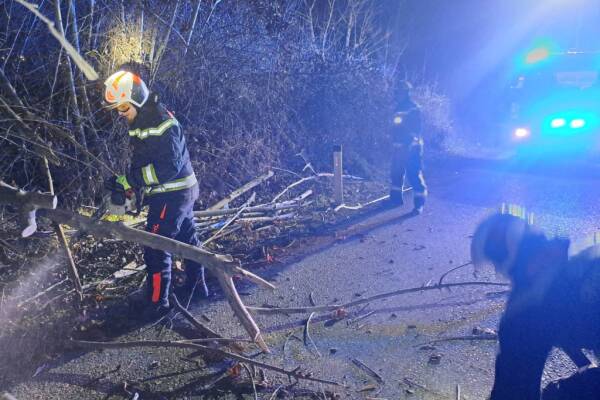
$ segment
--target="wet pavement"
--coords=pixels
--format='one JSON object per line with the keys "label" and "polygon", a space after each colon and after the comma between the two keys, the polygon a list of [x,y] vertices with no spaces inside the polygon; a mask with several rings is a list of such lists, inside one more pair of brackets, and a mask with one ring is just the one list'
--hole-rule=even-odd
{"label": "wet pavement", "polygon": [[[523,170],[503,162],[431,162],[428,171],[430,198],[424,214],[408,217],[409,206],[380,212],[352,227],[340,228],[331,244],[310,253],[291,263],[277,263],[270,267],[269,278],[277,287],[276,291],[244,287],[242,300],[250,306],[308,307],[312,304],[339,304],[398,289],[423,286],[436,281],[447,271],[469,261],[470,236],[478,221],[504,203],[520,204],[535,214],[535,222],[548,232],[581,240],[600,229],[600,215],[598,181],[589,171],[565,171],[540,168]],[[351,315],[339,321],[332,320],[332,313],[316,313],[308,327],[314,344],[302,340],[308,314],[255,316],[273,353],[256,359],[292,369],[301,365],[317,377],[344,383],[344,388],[322,385],[324,389],[350,399],[456,399],[458,389],[463,399],[485,399],[492,384],[496,342],[492,340],[431,342],[437,339],[469,335],[475,327],[495,329],[506,298],[499,288],[482,286],[441,291],[428,291],[386,298],[347,310]],[[184,360],[190,351],[151,349],[73,353],[53,361],[43,372],[9,389],[19,399],[93,399],[112,398],[109,392],[125,380],[143,381],[144,390],[163,393],[163,398],[204,398],[199,396],[176,394],[178,389],[200,385],[209,373],[218,372],[219,365],[207,369]],[[208,325],[228,336],[245,336],[225,301],[212,299],[193,306],[190,311],[198,316],[203,315]],[[570,374],[574,367],[561,352],[555,352],[547,364],[544,379],[551,380]],[[120,340],[178,338],[177,333],[166,329],[145,329],[128,334]],[[447,275],[445,283],[474,280],[470,266]],[[377,379],[358,367],[355,358],[382,377]],[[500,282],[490,271],[477,280]],[[321,391],[321,385],[300,383],[304,387]],[[287,382],[283,378],[268,374],[273,381]],[[271,393],[264,392],[258,398],[271,398]],[[170,375],[173,371],[184,372],[176,376]]]}

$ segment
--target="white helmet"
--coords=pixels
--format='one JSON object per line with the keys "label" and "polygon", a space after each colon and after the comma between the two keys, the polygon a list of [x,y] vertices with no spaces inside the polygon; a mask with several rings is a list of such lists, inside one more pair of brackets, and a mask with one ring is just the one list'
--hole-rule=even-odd
{"label": "white helmet", "polygon": [[137,75],[127,71],[119,71],[114,73],[104,82],[105,88],[104,99],[111,107],[115,107],[123,103],[130,103],[138,107],[142,107],[149,97],[149,91],[143,80]]}
{"label": "white helmet", "polygon": [[510,277],[510,272],[516,257],[519,246],[524,235],[528,232],[537,230],[523,219],[509,214],[495,214],[488,217],[478,225],[472,239],[471,246],[471,260],[475,267],[476,271],[481,269],[486,262],[491,262],[494,266],[497,272],[507,277]]}

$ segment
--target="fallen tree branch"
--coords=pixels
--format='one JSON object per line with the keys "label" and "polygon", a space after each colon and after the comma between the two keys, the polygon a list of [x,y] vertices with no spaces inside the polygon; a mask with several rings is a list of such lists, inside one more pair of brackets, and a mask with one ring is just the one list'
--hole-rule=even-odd
{"label": "fallen tree branch", "polygon": [[90,218],[65,210],[44,210],[46,216],[55,222],[83,229],[99,237],[105,237],[130,241],[154,248],[166,251],[184,258],[196,261],[208,268],[218,277],[225,293],[234,312],[250,336],[265,351],[269,351],[256,324],[241,302],[238,294],[231,280],[231,275],[237,274],[260,285],[274,289],[273,285],[254,274],[241,268],[238,261],[227,255],[218,254],[168,238],[148,232],[134,229],[123,224],[104,221],[95,221]]}
{"label": "fallen tree branch", "polygon": [[426,345],[452,341],[483,340],[491,340],[495,341],[499,339],[497,334],[483,334],[481,335],[469,335],[461,336],[447,337],[429,341],[418,344],[413,347],[418,347]]}
{"label": "fallen tree branch", "polygon": [[[285,210],[294,208],[298,208],[302,205],[292,202],[286,201],[281,203],[266,205],[259,205],[251,207],[246,207],[243,213],[262,212],[267,212]],[[223,209],[218,210],[194,211],[194,217],[199,218],[212,217],[223,216],[227,215],[236,214],[242,207],[237,208]]]}
{"label": "fallen tree branch", "polygon": [[368,206],[371,205],[375,204],[379,202],[387,200],[389,197],[389,195],[386,195],[375,199],[363,204],[359,203],[358,204],[354,206],[350,206],[345,204],[341,204],[336,207],[335,207],[334,211],[337,212],[342,209],[353,210],[358,210]]}
{"label": "fallen tree branch", "polygon": [[255,383],[254,376],[251,371],[249,367],[245,364],[243,363],[241,364],[246,371],[251,381],[254,395],[254,400],[258,400],[258,396]]}
{"label": "fallen tree branch", "polygon": [[296,214],[292,213],[286,213],[288,214],[284,214],[273,216],[252,217],[244,218],[240,218],[239,221],[242,222],[266,222],[279,221],[292,219],[296,217]]}
{"label": "fallen tree branch", "polygon": [[[243,228],[242,227],[242,226],[237,225],[231,229],[220,233],[221,234],[216,234],[210,239],[213,240],[220,239],[226,236],[236,232]],[[202,244],[204,245],[206,242]]]}
{"label": "fallen tree branch", "polygon": [[46,294],[57,287],[68,281],[68,279],[66,278],[52,285],[38,293],[32,297],[29,298],[24,300],[17,304],[17,307],[21,307],[28,303],[33,301],[42,296]]}
{"label": "fallen tree branch", "polygon": [[[277,200],[291,189],[303,183],[308,181],[317,179],[321,177],[333,177],[333,173],[319,173],[310,177],[305,177],[291,184],[285,188],[272,199],[271,202],[272,203],[276,202]],[[342,175],[343,178],[350,179],[359,180],[363,180],[363,178],[358,177],[350,175]]]}
{"label": "fallen tree branch", "polygon": [[466,282],[447,284],[417,287],[398,290],[380,294],[354,301],[343,304],[335,305],[326,305],[311,307],[279,308],[275,307],[256,307],[248,306],[247,309],[260,314],[271,314],[282,313],[286,314],[334,311],[340,309],[344,309],[357,306],[363,304],[382,299],[406,294],[432,290],[437,290],[454,287],[479,286],[500,286],[502,287],[511,286],[507,283],[488,282],[478,281]]}
{"label": "fallen tree branch", "polygon": [[178,311],[196,328],[199,332],[209,338],[223,338],[218,333],[207,327],[199,321],[184,307],[181,304],[177,298],[173,293],[170,299],[172,301],[175,308]]}
{"label": "fallen tree branch", "polygon": [[225,223],[214,235],[202,243],[202,246],[206,246],[208,244],[216,238],[230,225],[244,212],[251,203],[253,203],[256,197],[255,191],[252,195],[236,213],[229,219]]}
{"label": "fallen tree branch", "polygon": [[274,175],[273,171],[268,171],[267,173],[247,183],[238,189],[233,192],[225,198],[215,204],[207,209],[208,211],[217,210],[222,208],[238,197],[243,194],[265,181],[269,179]]}
{"label": "fallen tree branch", "polygon": [[443,283],[443,279],[448,275],[453,272],[459,269],[463,268],[472,264],[472,261],[469,261],[469,262],[462,264],[449,270],[443,274],[441,276],[438,282],[438,285],[440,285]]}
{"label": "fallen tree branch", "polygon": [[230,305],[236,315],[250,336],[251,339],[260,347],[262,351],[269,353],[270,351],[262,337],[259,329],[252,317],[249,313],[242,301],[230,275],[219,269],[214,271],[213,272],[226,295]]}
{"label": "fallen tree branch", "polygon": [[311,313],[306,322],[304,329],[304,345],[307,346],[307,342],[310,342],[314,348],[318,356],[320,357],[322,356],[318,349],[309,332],[310,322],[315,313]]}
{"label": "fallen tree branch", "polygon": [[182,341],[142,341],[120,342],[99,342],[71,340],[70,343],[77,347],[85,349],[118,349],[136,347],[160,347],[189,348],[207,354],[216,355],[236,360],[248,364],[258,366],[258,367],[277,372],[299,380],[304,380],[322,383],[337,386],[344,386],[337,382],[316,378],[304,373],[300,372],[298,367],[291,371],[269,364],[258,361],[236,354],[219,349],[207,347],[199,344]]}
{"label": "fallen tree branch", "polygon": [[[366,207],[386,200],[389,199],[389,195],[386,195],[367,202],[363,204],[359,203],[358,204],[354,206],[350,206],[345,204],[341,204],[333,210],[337,212],[342,209],[353,210],[359,210]],[[407,188],[403,188],[402,191],[403,193],[412,190],[412,186]]]}

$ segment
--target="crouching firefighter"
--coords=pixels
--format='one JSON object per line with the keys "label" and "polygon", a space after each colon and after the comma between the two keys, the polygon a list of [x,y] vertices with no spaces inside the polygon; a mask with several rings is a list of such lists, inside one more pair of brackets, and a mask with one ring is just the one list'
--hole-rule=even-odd
{"label": "crouching firefighter", "polygon": [[[490,400],[589,399],[600,399],[600,385],[598,369],[589,362],[582,349],[597,351],[600,344],[600,246],[591,247],[573,256],[569,256],[570,240],[562,238],[550,238],[521,218],[506,214],[496,214],[487,218],[478,226],[472,239],[471,252],[472,260],[476,267],[486,262],[493,264],[497,272],[510,279],[512,287],[499,328],[499,350],[495,365],[495,379]],[[541,393],[541,380],[546,359],[553,348],[560,348],[570,357],[579,369],[578,373],[564,381],[551,385]]]}
{"label": "crouching firefighter", "polygon": [[[144,204],[149,206],[146,229],[150,232],[196,246],[200,244],[195,229],[193,217],[193,206],[199,194],[197,180],[191,165],[190,158],[182,130],[177,120],[158,100],[158,96],[150,92],[142,79],[132,72],[121,70],[110,76],[105,82],[104,100],[128,122],[132,157],[129,170],[126,174],[114,178],[115,182],[121,185],[125,191],[131,189],[144,191]],[[147,287],[142,296],[148,313],[160,315],[168,310],[171,281],[172,257],[170,253],[160,250],[144,247],[144,258],[147,268]],[[187,285],[195,285],[202,276],[203,272],[201,265],[191,260],[186,260]]]}
{"label": "crouching firefighter", "polygon": [[395,98],[395,113],[392,120],[392,129],[393,151],[391,167],[391,184],[389,205],[394,206],[403,205],[403,191],[405,176],[407,176],[409,182],[413,189],[414,214],[422,213],[427,195],[427,188],[423,174],[423,140],[421,136],[422,128],[422,118],[421,111],[410,97],[411,84],[402,80],[398,85]]}

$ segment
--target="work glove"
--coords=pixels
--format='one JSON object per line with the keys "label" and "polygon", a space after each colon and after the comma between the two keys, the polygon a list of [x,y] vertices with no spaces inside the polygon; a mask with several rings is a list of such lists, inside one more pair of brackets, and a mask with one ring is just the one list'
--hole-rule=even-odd
{"label": "work glove", "polygon": [[132,214],[137,214],[141,208],[141,196],[136,196],[135,190],[133,188],[128,182],[125,175],[114,175],[105,180],[105,187],[110,193],[110,198],[111,210],[109,210],[112,214],[121,215],[126,212]]}
{"label": "work glove", "polygon": [[[135,192],[130,184],[129,184],[125,175],[114,175],[105,180],[105,188],[110,192],[114,202],[119,203],[124,203],[125,198],[130,199],[134,198]],[[121,201],[118,200],[121,199]]]}
{"label": "work glove", "polygon": [[115,181],[116,184],[121,186],[124,189],[122,190],[126,192],[131,189],[132,189],[131,185],[129,184],[125,175],[119,175],[114,177]]}

